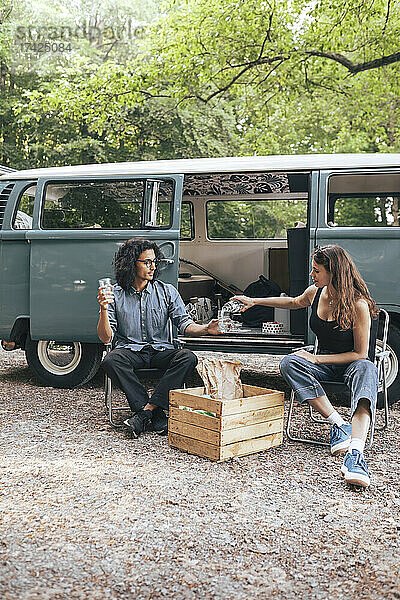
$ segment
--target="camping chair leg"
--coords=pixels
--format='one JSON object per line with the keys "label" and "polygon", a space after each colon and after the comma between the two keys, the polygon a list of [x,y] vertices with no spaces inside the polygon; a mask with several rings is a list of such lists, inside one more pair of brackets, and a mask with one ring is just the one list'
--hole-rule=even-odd
{"label": "camping chair leg", "polygon": [[129,407],[125,406],[119,406],[113,407],[112,402],[112,382],[110,377],[105,373],[105,405],[108,412],[108,416],[110,424],[115,428],[120,428],[124,427],[124,423],[116,423],[113,418],[113,410],[129,410]]}
{"label": "camping chair leg", "polygon": [[368,450],[370,450],[373,444],[375,428],[375,422],[376,416],[375,414],[375,419],[371,419],[370,432],[369,437],[369,441],[367,447]]}
{"label": "camping chair leg", "polygon": [[383,425],[378,426],[374,426],[377,431],[382,431],[386,429],[388,425],[389,419],[389,408],[387,390],[386,381],[385,378],[383,382],[383,386],[384,408],[384,421]]}
{"label": "camping chair leg", "polygon": [[291,427],[291,420],[292,420],[295,397],[294,391],[292,389],[290,400],[288,413],[286,427],[286,434],[289,440],[292,441],[311,444],[314,445],[325,446],[329,446],[331,445],[327,442],[305,438],[298,437],[292,434],[290,429]]}
{"label": "camping chair leg", "polygon": [[311,405],[309,405],[309,411],[310,417],[314,422],[322,424],[327,424],[327,423],[326,419],[314,417],[313,409]]}
{"label": "camping chair leg", "polygon": [[389,325],[389,315],[384,309],[380,309],[380,315],[383,315],[384,320],[383,325],[382,348],[377,358],[377,365],[378,367],[379,381],[382,377],[382,389],[384,404],[384,421],[383,425],[375,426],[375,430],[380,431],[384,430],[387,428],[389,420],[389,408],[387,388],[386,378],[385,363],[385,358],[387,357],[388,353],[386,349],[387,340]]}
{"label": "camping chair leg", "polygon": [[111,382],[111,378],[106,374],[105,373],[104,388],[104,393],[105,407],[108,409],[110,399],[111,399],[112,390],[111,387],[112,386]]}

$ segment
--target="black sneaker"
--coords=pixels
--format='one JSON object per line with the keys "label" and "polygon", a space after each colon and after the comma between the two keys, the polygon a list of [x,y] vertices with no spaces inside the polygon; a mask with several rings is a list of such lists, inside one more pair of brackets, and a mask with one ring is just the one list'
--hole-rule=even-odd
{"label": "black sneaker", "polygon": [[151,420],[152,416],[152,410],[141,410],[134,414],[131,418],[124,421],[124,423],[130,430],[134,438],[138,438],[141,433],[143,433],[146,427]]}
{"label": "black sneaker", "polygon": [[151,422],[147,426],[147,430],[155,432],[161,435],[166,435],[168,431],[168,419],[164,411],[161,407],[156,407],[152,412],[152,417]]}

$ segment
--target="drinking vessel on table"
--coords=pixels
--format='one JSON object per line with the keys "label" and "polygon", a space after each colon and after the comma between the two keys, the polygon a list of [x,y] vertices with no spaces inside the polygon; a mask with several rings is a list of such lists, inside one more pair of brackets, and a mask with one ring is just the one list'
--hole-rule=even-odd
{"label": "drinking vessel on table", "polygon": [[225,314],[224,315],[222,310],[218,311],[218,328],[221,333],[226,333],[232,330],[233,321]]}
{"label": "drinking vessel on table", "polygon": [[223,334],[234,329],[234,323],[231,318],[232,315],[240,312],[241,308],[243,307],[243,303],[237,300],[230,300],[223,305],[222,309],[218,311],[218,323],[219,329]]}

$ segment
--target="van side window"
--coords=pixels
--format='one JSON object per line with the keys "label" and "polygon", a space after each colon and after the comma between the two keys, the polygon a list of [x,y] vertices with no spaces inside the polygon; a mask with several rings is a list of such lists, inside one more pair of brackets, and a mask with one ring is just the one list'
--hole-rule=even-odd
{"label": "van side window", "polygon": [[332,218],[328,221],[339,227],[378,227],[399,226],[399,196],[381,196],[361,195],[353,196],[330,196]]}
{"label": "van side window", "polygon": [[293,227],[298,220],[306,225],[307,221],[307,199],[298,198],[292,199],[279,199],[246,201],[236,200],[211,201],[207,202],[207,229],[209,239],[263,239],[286,238],[286,230]]}
{"label": "van side window", "polygon": [[350,227],[399,227],[400,174],[355,175],[343,175],[330,177],[327,213],[327,221],[329,226]]}
{"label": "van side window", "polygon": [[33,214],[34,202],[36,190],[36,185],[32,185],[34,186],[30,186],[22,192],[17,202],[17,207],[13,217],[12,228],[22,230],[31,230],[33,221]]}
{"label": "van side window", "polygon": [[[142,214],[145,180],[100,180],[51,183],[46,186],[42,221],[42,229],[142,229]],[[173,181],[162,181],[159,190],[159,199],[157,207],[156,227],[169,227],[171,222],[171,210],[173,195]]]}
{"label": "van side window", "polygon": [[187,201],[183,201],[181,207],[181,219],[180,238],[183,240],[190,240],[194,239],[194,227],[193,210],[193,206],[192,202]]}

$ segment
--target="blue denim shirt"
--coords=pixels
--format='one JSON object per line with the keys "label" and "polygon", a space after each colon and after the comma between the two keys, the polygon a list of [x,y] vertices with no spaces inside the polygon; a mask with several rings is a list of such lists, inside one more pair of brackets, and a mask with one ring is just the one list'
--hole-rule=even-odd
{"label": "blue denim shirt", "polygon": [[183,334],[187,326],[194,322],[187,314],[182,298],[174,286],[156,280],[148,283],[142,292],[138,292],[132,288],[128,293],[116,284],[114,288],[114,301],[108,305],[108,313],[110,325],[112,330],[115,347],[125,347],[137,351],[141,350],[144,346],[149,345],[158,350],[170,349],[174,348],[171,332],[170,319],[177,328],[179,333]]}

